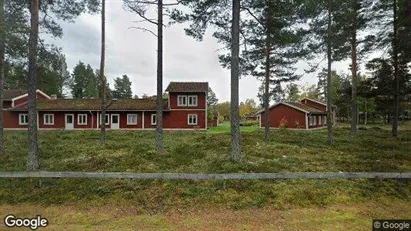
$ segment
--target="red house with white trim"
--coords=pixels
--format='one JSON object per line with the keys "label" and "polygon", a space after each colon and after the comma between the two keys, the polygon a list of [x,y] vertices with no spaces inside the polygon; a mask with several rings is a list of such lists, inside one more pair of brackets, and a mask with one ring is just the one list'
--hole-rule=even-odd
{"label": "red house with white trim", "polygon": [[[101,99],[58,99],[54,96],[50,96],[38,90],[37,93],[37,114],[38,128],[41,130],[65,129],[64,130],[87,129],[99,129],[101,117]],[[208,82],[171,82],[166,90],[169,94],[169,99],[164,99],[163,104],[163,128],[171,130],[191,130],[196,129],[203,130],[207,129],[207,104]],[[156,99],[150,98],[145,99],[112,99],[107,103],[106,108],[105,124],[108,129],[137,130],[155,129],[156,125]],[[25,91],[13,90],[4,90],[4,100],[3,104],[4,126],[5,129],[26,129],[28,121],[27,108],[27,94]]]}
{"label": "red house with white trim", "polygon": [[[269,120],[271,128],[278,128],[284,126],[287,128],[296,129],[304,129],[306,130],[311,129],[322,128],[326,126],[327,104],[316,100],[306,98],[298,102],[280,102],[269,107]],[[265,127],[265,112],[263,108],[262,110],[258,111],[259,117],[259,121],[260,127]],[[331,120],[334,125],[335,112],[335,108],[333,105],[332,110],[332,115]]]}

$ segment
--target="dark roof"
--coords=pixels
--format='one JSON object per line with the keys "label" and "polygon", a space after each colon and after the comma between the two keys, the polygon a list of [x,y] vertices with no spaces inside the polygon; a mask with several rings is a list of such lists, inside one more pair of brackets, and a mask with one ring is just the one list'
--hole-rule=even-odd
{"label": "dark roof", "polygon": [[[57,99],[53,100],[43,99],[37,101],[37,109],[40,111],[61,111],[65,110],[70,111],[86,111],[93,110],[91,111],[101,110],[101,99]],[[121,110],[128,111],[133,111],[137,110],[144,111],[156,111],[156,100],[150,99],[123,99],[121,100],[112,101],[107,108],[108,111],[117,111]],[[13,111],[27,111],[27,104],[23,104],[9,110]],[[168,101],[164,99],[163,106],[164,104],[163,110],[168,110]]]}
{"label": "dark roof", "polygon": [[[275,104],[269,107],[272,108],[276,106],[282,104],[291,107],[295,108],[295,109],[310,113],[315,114],[326,114],[326,112],[324,111],[319,110],[315,108],[309,106],[298,102],[280,102],[276,104]],[[260,114],[260,113],[264,112],[265,109],[263,108],[256,112],[256,114]]]}
{"label": "dark roof", "polygon": [[[325,106],[327,106],[327,102],[320,100],[308,98],[304,98],[299,102],[303,102],[305,100],[309,100],[309,101],[317,103],[322,104]],[[336,105],[332,104],[331,105],[332,107],[336,107]]]}
{"label": "dark roof", "polygon": [[317,109],[301,103],[297,102],[286,102],[286,104],[288,104],[297,108],[304,110],[304,111],[308,111],[310,113],[315,113],[322,114],[327,112],[323,111]]}
{"label": "dark roof", "polygon": [[12,100],[12,99],[22,95],[27,94],[27,90],[3,90],[3,100]]}
{"label": "dark roof", "polygon": [[171,92],[207,92],[208,90],[208,82],[170,82],[170,83],[167,88],[166,91]]}

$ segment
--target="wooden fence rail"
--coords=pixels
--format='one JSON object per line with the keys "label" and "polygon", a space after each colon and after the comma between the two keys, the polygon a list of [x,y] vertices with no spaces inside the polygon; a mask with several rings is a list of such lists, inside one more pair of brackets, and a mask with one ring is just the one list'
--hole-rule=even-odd
{"label": "wooden fence rail", "polygon": [[396,173],[394,172],[294,172],[272,173],[237,173],[215,174],[198,174],[176,173],[138,173],[116,172],[59,172],[38,171],[34,172],[0,172],[0,178],[87,178],[110,179],[154,179],[177,180],[252,180],[283,179],[411,179],[411,172]]}

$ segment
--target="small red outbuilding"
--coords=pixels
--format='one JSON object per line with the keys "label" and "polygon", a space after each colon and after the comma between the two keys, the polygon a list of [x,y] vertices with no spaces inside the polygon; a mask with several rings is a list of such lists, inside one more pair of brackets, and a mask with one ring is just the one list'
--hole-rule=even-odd
{"label": "small red outbuilding", "polygon": [[[327,106],[325,103],[315,100],[306,98],[298,102],[280,102],[273,105],[269,107],[269,123],[271,128],[280,128],[303,129],[312,129],[325,127],[327,122],[326,118],[327,114]],[[265,127],[265,113],[264,108],[258,112],[259,116],[259,121],[260,127]],[[334,124],[334,107],[332,107],[332,111],[331,120]]]}

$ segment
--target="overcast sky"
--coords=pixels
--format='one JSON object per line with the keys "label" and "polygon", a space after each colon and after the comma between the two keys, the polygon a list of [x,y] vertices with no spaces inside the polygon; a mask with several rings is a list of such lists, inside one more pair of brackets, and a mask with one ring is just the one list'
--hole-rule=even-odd
{"label": "overcast sky", "polygon": [[[124,10],[120,0],[108,0],[106,8],[106,75],[112,89],[114,86],[113,79],[124,74],[128,75],[132,82],[132,93],[140,96],[144,93],[151,95],[156,94],[156,37],[149,33],[129,28],[136,25],[133,21],[140,20],[137,15]],[[201,43],[190,37],[186,36],[183,29],[185,25],[174,25],[164,29],[164,90],[168,85],[170,81],[208,81],[210,86],[216,94],[220,102],[230,100],[230,71],[221,67],[218,61],[218,50],[224,46],[217,43],[209,31]],[[62,39],[47,39],[47,43],[53,43],[62,48],[67,60],[68,67],[70,72],[79,61],[89,64],[95,69],[99,69],[100,59],[100,34],[101,20],[100,15],[83,15],[77,19],[75,23],[62,23],[64,35]],[[252,77],[243,77],[240,81],[240,102],[248,98],[254,98],[258,104],[257,93],[260,82]],[[317,83],[317,79],[315,74],[304,75],[297,83],[304,85]],[[348,65],[338,64],[334,66],[338,71],[348,71]],[[304,69],[308,67],[304,62],[300,62],[298,72],[302,73]]]}

